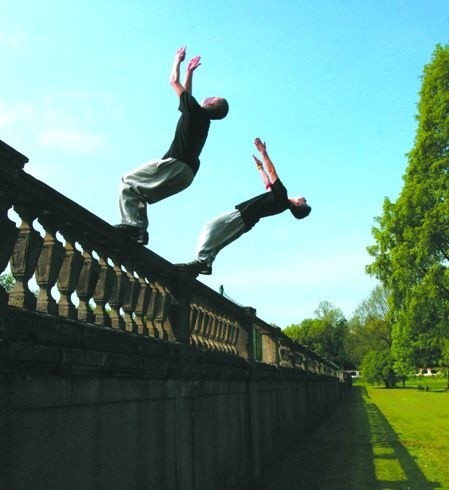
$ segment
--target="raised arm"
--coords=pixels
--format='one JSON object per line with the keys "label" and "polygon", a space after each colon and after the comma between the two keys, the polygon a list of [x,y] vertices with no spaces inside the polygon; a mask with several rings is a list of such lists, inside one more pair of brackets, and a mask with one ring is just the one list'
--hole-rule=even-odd
{"label": "raised arm", "polygon": [[277,174],[274,166],[267,152],[266,144],[262,142],[259,138],[256,138],[254,142],[257,149],[260,153],[263,159],[265,166],[265,171],[268,176],[269,182],[272,184],[279,178]]}
{"label": "raised arm", "polygon": [[256,163],[257,168],[259,171],[266,189],[270,189],[271,183],[261,161],[254,155],[253,156],[253,157]]}
{"label": "raised arm", "polygon": [[200,56],[195,56],[197,57],[192,58],[188,64],[185,77],[184,88],[189,94],[192,94],[192,79],[193,73],[196,68],[202,64],[200,62],[201,58]]}
{"label": "raised arm", "polygon": [[181,47],[176,52],[171,71],[170,78],[170,83],[173,88],[178,96],[185,90],[184,86],[180,83],[179,79],[180,71],[180,64],[185,60],[186,47]]}

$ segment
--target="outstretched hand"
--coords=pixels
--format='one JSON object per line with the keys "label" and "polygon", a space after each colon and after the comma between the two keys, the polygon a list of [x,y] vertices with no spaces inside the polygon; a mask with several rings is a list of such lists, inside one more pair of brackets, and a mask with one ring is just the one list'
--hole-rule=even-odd
{"label": "outstretched hand", "polygon": [[192,71],[196,69],[197,67],[201,65],[200,60],[201,60],[201,56],[196,56],[189,61],[187,68],[187,70]]}
{"label": "outstretched hand", "polygon": [[175,59],[180,62],[184,61],[186,53],[186,46],[182,46],[184,47],[179,48],[176,53],[175,55]]}
{"label": "outstretched hand", "polygon": [[264,153],[266,152],[266,143],[263,142],[259,139],[261,138],[256,138],[254,142],[255,145],[258,151],[263,154]]}

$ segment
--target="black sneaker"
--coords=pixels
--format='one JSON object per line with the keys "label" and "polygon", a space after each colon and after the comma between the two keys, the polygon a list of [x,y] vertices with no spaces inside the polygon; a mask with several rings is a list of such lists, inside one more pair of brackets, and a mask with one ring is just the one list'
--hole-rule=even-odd
{"label": "black sneaker", "polygon": [[145,230],[135,226],[122,224],[113,226],[119,230],[128,238],[134,241],[139,244],[144,245],[148,244],[149,238],[148,232]]}
{"label": "black sneaker", "polygon": [[212,266],[207,264],[208,263],[198,260],[196,260],[191,262],[182,264],[177,264],[179,268],[188,273],[196,275],[200,274],[207,275],[212,275]]}

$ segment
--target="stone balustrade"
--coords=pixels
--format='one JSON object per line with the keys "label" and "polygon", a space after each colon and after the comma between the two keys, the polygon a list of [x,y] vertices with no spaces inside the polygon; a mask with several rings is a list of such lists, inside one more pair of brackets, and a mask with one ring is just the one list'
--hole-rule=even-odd
{"label": "stone balustrade", "polygon": [[[0,309],[17,308],[91,324],[101,328],[120,330],[130,335],[150,337],[163,341],[186,343],[203,350],[217,351],[252,360],[330,376],[339,376],[338,367],[292,341],[278,329],[257,318],[255,309],[240,306],[192,278],[150,250],[127,240],[112,226],[23,170],[29,159],[0,140],[0,274],[9,270],[15,279],[14,288],[8,293],[0,286]],[[38,292],[30,290],[29,281],[37,283]]]}

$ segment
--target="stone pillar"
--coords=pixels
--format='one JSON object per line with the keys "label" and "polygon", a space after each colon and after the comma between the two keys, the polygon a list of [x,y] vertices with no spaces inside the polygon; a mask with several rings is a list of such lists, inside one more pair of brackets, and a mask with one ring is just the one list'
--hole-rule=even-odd
{"label": "stone pillar", "polygon": [[255,359],[255,348],[252,335],[253,335],[254,324],[256,319],[256,309],[249,307],[243,307],[244,317],[243,324],[239,330],[239,333],[236,345],[238,355],[242,357],[251,359]]}
{"label": "stone pillar", "polygon": [[[171,292],[176,301],[170,308],[168,312],[170,322],[172,326],[173,332],[177,342],[189,344],[191,341],[191,333],[194,329],[194,325],[191,324],[191,320],[196,320],[196,315],[193,319],[191,308],[191,303],[192,295],[195,285],[195,279],[189,277],[185,274],[180,273],[176,276],[170,285]],[[195,345],[198,340],[199,339],[195,338]]]}
{"label": "stone pillar", "polygon": [[19,233],[11,259],[11,271],[16,281],[13,289],[9,295],[9,304],[13,306],[27,309],[34,310],[37,302],[36,297],[30,290],[28,286],[28,282],[34,274],[41,249],[43,239],[37,231],[33,228],[32,224],[36,216],[36,210],[31,211],[25,208],[16,208],[22,222],[19,228]]}
{"label": "stone pillar", "polygon": [[65,250],[63,245],[56,239],[57,226],[56,222],[48,215],[42,215],[39,219],[45,230],[45,234],[42,249],[38,261],[35,275],[37,283],[40,289],[37,299],[37,311],[57,315],[58,313],[58,307],[56,301],[52,296],[51,291],[57,280],[63,261],[65,254]]}
{"label": "stone pillar", "polygon": [[263,332],[262,335],[262,360],[264,363],[275,364],[279,364],[278,344],[278,336],[276,332],[271,333]]}

